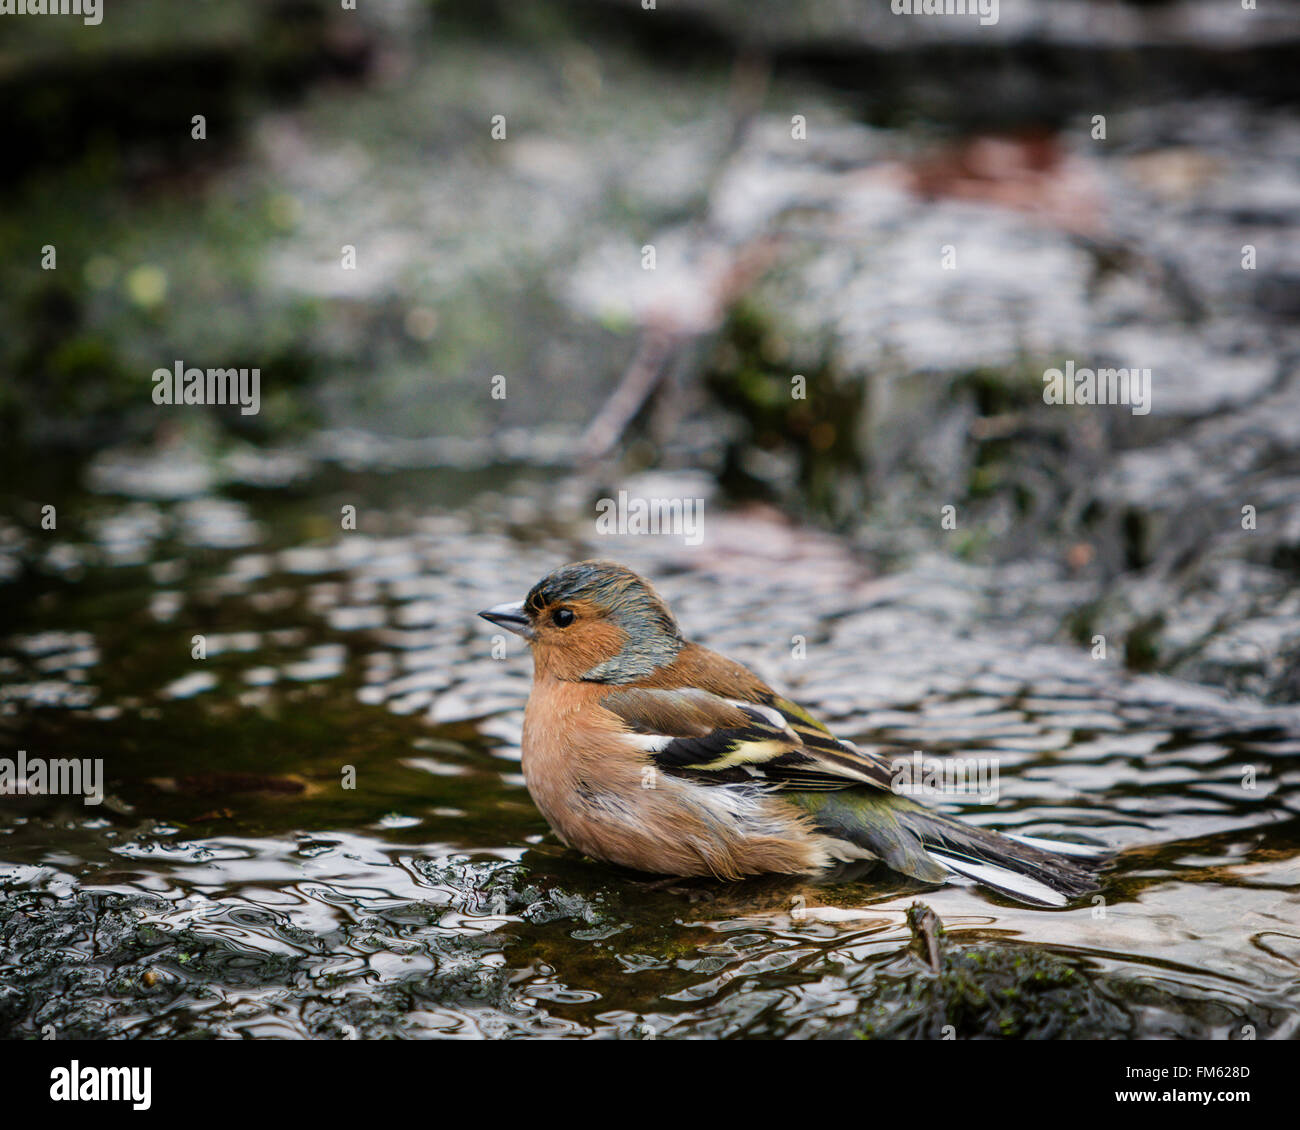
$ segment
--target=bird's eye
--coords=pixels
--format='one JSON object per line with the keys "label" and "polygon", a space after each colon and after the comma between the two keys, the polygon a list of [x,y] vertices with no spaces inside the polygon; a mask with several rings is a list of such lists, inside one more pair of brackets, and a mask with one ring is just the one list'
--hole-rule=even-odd
{"label": "bird's eye", "polygon": [[562,608],[555,610],[552,614],[552,620],[555,625],[562,628],[570,625],[575,620],[575,614],[570,610],[566,608]]}

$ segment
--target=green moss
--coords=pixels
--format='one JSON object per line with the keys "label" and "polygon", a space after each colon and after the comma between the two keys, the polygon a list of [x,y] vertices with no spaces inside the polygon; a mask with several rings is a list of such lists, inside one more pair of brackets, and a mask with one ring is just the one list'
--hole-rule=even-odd
{"label": "green moss", "polygon": [[1093,638],[1097,633],[1097,626],[1101,611],[1100,602],[1092,601],[1079,606],[1067,618],[1066,629],[1070,638],[1080,646],[1092,647]]}
{"label": "green moss", "polygon": [[1134,625],[1130,630],[1125,641],[1125,665],[1134,671],[1153,671],[1159,666],[1161,659],[1161,635],[1164,625],[1164,615],[1158,614]]}
{"label": "green moss", "polygon": [[940,972],[919,971],[904,980],[885,978],[859,1013],[856,1034],[861,1038],[1092,1038],[1123,1035],[1128,1029],[1128,1018],[1073,967],[1049,952],[1023,953],[1010,946],[944,948]]}
{"label": "green moss", "polygon": [[953,383],[954,393],[970,395],[973,399],[980,416],[997,416],[1022,411],[1042,403],[1041,381],[1037,381],[1029,365],[1016,365],[1006,368],[978,368],[959,376]]}
{"label": "green moss", "polygon": [[706,386],[717,401],[742,422],[741,434],[730,446],[724,484],[738,494],[764,493],[764,485],[754,482],[744,471],[744,448],[792,456],[796,467],[797,489],[803,504],[815,514],[835,520],[848,518],[857,510],[865,461],[859,438],[866,406],[865,381],[848,379],[837,371],[825,347],[811,364],[799,359],[789,343],[777,331],[771,319],[752,300],[743,300],[730,311],[717,348],[706,372]]}
{"label": "green moss", "polygon": [[[1132,1027],[1128,1015],[1078,962],[1043,949],[1004,944],[955,945],[929,909],[917,903],[907,914],[914,939],[895,970],[879,976],[853,1022],[850,1033],[862,1039],[1039,1039],[1124,1037]],[[939,950],[939,969],[932,969],[927,957],[931,938]]]}

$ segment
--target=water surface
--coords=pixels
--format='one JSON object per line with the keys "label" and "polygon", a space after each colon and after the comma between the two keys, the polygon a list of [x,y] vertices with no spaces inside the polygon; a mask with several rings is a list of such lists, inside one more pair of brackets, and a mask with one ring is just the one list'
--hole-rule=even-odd
{"label": "water surface", "polygon": [[[925,996],[931,976],[915,956],[905,912],[921,900],[942,918],[952,952],[1042,962],[1056,1008],[1018,1005],[1000,1019],[1003,1035],[1294,1036],[1300,1011],[1299,716],[1174,680],[1126,673],[1118,656],[1095,659],[1023,613],[1003,615],[1011,587],[1043,583],[1031,576],[924,557],[882,575],[827,535],[797,530],[763,509],[711,509],[706,543],[691,549],[675,538],[595,538],[586,482],[510,467],[399,473],[316,465],[306,490],[292,463],[263,457],[252,470],[154,498],[149,463],[104,462],[94,492],[70,491],[58,541],[5,527],[1,674],[6,756],[103,757],[108,798],[96,808],[68,798],[16,797],[0,801],[0,1015],[8,1036],[605,1037],[936,1035],[942,1021],[979,1035],[981,1021]],[[531,804],[519,768],[519,730],[531,672],[522,642],[510,636],[500,659],[477,608],[513,598],[562,560],[611,556],[653,576],[690,636],[746,662],[864,747],[995,758],[1000,771],[997,804],[961,797],[947,806],[975,822],[1039,835],[1088,838],[1118,851],[1100,898],[1063,910],[1034,910],[975,887],[921,888],[885,871],[840,884],[769,878],[736,884],[658,882],[565,852]],[[357,506],[358,530],[339,529],[341,506]],[[204,636],[207,658],[191,659],[194,636]]]}

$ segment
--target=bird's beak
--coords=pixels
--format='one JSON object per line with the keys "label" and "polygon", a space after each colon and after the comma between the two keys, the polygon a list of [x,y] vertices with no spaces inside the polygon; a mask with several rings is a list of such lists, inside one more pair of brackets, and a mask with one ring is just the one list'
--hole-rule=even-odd
{"label": "bird's beak", "polygon": [[524,601],[518,601],[498,605],[478,613],[479,616],[495,624],[505,628],[527,639],[533,639],[535,634],[530,621],[524,610]]}

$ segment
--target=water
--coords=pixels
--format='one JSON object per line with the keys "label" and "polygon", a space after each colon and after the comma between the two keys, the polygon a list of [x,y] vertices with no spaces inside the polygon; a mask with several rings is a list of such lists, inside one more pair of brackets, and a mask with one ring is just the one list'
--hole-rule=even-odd
{"label": "water", "polygon": [[[706,540],[593,537],[590,482],[513,466],[383,472],[283,456],[224,476],[162,474],[154,458],[99,466],[96,492],[65,488],[57,540],[0,529],[4,756],[103,757],[106,803],[33,796],[0,800],[0,1028],[9,1036],[601,1037],[937,1035],[941,1023],[1014,1035],[1295,1036],[1300,1013],[1299,714],[1124,668],[1056,638],[1021,595],[1050,583],[1023,569],[981,569],[927,556],[880,576],[829,536],[794,530],[763,509],[727,510],[711,497]],[[772,878],[736,884],[656,881],[573,856],[551,837],[523,787],[517,743],[531,669],[521,641],[509,636],[502,660],[477,609],[515,597],[560,561],[595,555],[617,558],[654,578],[691,637],[743,660],[864,747],[996,758],[1001,778],[997,804],[952,803],[970,821],[1032,834],[1085,837],[1117,849],[1100,900],[1058,911],[1030,909],[978,888],[920,888],[886,872],[843,884]],[[949,955],[995,985],[1022,958],[1046,994],[988,1016],[957,1007],[916,958],[906,909],[920,900],[944,921]],[[342,506],[356,506],[358,530],[340,529]],[[158,482],[190,484],[158,498]],[[201,633],[208,658],[190,658]]]}

